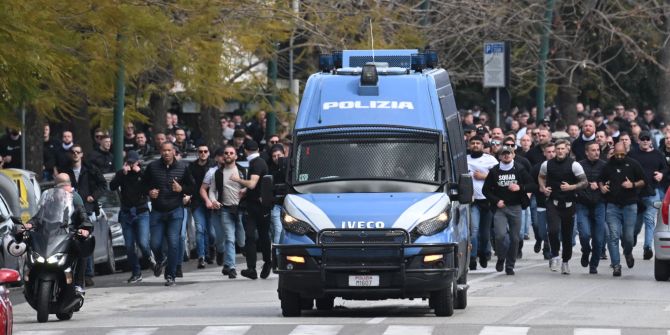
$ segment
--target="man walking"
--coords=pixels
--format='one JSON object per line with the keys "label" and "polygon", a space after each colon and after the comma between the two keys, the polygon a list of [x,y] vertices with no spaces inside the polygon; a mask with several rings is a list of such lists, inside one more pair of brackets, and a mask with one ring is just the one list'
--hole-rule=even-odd
{"label": "man walking", "polygon": [[581,260],[582,267],[589,267],[589,274],[597,274],[597,267],[598,267],[605,237],[605,218],[606,208],[598,185],[598,181],[605,166],[606,162],[600,159],[600,145],[594,141],[590,141],[585,146],[585,152],[587,158],[579,162],[584,170],[588,182],[588,186],[577,193],[576,217],[582,253]]}
{"label": "man walking", "polygon": [[[197,267],[201,269],[205,268],[207,263],[211,261],[210,257],[206,257],[209,243],[210,219],[210,212],[203,201],[202,197],[196,196],[191,198],[190,205],[196,229],[196,247],[198,259],[198,263]],[[200,145],[197,149],[197,155],[198,159],[189,164],[189,171],[194,180],[194,190],[200,190],[204,178],[208,170],[213,166],[213,162],[208,158],[210,157],[209,148],[205,145]]]}
{"label": "man walking", "polygon": [[551,271],[557,272],[560,259],[558,253],[561,243],[563,244],[561,274],[570,274],[568,263],[572,255],[572,236],[574,229],[575,204],[576,200],[575,192],[586,187],[588,182],[582,166],[569,157],[569,142],[565,140],[558,140],[555,144],[556,158],[542,163],[538,179],[540,189],[547,197],[546,204],[549,229],[549,236],[552,258],[549,263]]}
{"label": "man walking", "polygon": [[[145,184],[149,189],[148,194],[152,202],[152,210],[150,215],[151,247],[157,263],[153,270],[156,277],[160,276],[167,261],[166,276],[166,286],[176,286],[175,280],[177,267],[177,257],[182,257],[179,253],[179,246],[184,214],[183,203],[183,195],[192,195],[194,182],[186,164],[175,159],[175,149],[173,143],[165,142],[160,146],[161,158],[149,164],[144,174]],[[166,259],[162,251],[164,235],[167,237],[168,254]]]}
{"label": "man walking", "polygon": [[514,149],[508,146],[503,146],[500,151],[500,163],[492,168],[485,179],[482,190],[485,197],[489,199],[491,206],[495,208],[494,221],[495,247],[498,258],[495,271],[502,272],[504,267],[507,275],[514,275],[514,267],[518,251],[522,209],[527,207],[529,203],[527,193],[535,191],[538,187],[532,180],[528,172],[518,164],[514,162]]}
{"label": "man walking", "polygon": [[632,253],[637,211],[637,203],[639,192],[645,185],[644,174],[641,166],[634,160],[626,156],[625,145],[620,142],[614,145],[614,154],[602,171],[599,181],[599,186],[606,200],[606,221],[609,229],[608,244],[613,272],[613,276],[617,277],[621,276],[621,270],[619,248],[619,241],[622,240],[623,252],[628,268],[632,268],[634,264]]}

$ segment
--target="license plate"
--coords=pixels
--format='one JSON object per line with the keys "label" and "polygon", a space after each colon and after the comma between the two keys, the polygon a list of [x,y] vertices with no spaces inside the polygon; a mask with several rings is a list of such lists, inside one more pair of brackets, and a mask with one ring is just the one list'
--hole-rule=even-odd
{"label": "license plate", "polygon": [[379,276],[377,275],[350,275],[349,278],[349,286],[356,287],[368,287],[379,286]]}

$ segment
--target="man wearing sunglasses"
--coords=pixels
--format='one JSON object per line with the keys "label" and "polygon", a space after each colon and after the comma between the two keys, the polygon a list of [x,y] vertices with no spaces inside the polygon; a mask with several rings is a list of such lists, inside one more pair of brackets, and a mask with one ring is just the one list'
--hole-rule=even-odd
{"label": "man wearing sunglasses", "polygon": [[640,199],[645,208],[638,214],[635,229],[635,243],[637,240],[637,236],[645,226],[644,251],[643,258],[647,261],[653,257],[652,247],[653,235],[657,213],[657,209],[652,205],[656,201],[661,201],[660,192],[661,183],[668,172],[668,166],[662,153],[655,149],[652,144],[652,138],[649,131],[642,131],[639,136],[639,150],[631,150],[629,157],[637,161],[642,167],[645,177],[645,187],[640,190]]}
{"label": "man wearing sunglasses", "polygon": [[604,168],[599,179],[599,187],[604,196],[606,203],[606,222],[609,229],[609,234],[607,238],[613,272],[613,276],[617,277],[621,276],[621,270],[619,248],[619,241],[622,240],[623,250],[627,265],[631,269],[634,265],[634,260],[632,253],[637,211],[637,203],[639,192],[645,186],[644,173],[639,163],[626,155],[626,151],[623,142],[615,143],[613,156]]}
{"label": "man wearing sunglasses", "polygon": [[[210,238],[210,212],[207,208],[202,198],[198,196],[191,197],[190,208],[194,220],[196,231],[196,248],[198,259],[198,263],[197,267],[200,269],[206,268],[206,264],[212,264],[212,260],[213,254],[207,254]],[[204,178],[209,169],[215,165],[211,159],[209,149],[207,145],[199,145],[197,148],[197,159],[189,164],[189,171],[194,180],[194,190],[200,190]]]}

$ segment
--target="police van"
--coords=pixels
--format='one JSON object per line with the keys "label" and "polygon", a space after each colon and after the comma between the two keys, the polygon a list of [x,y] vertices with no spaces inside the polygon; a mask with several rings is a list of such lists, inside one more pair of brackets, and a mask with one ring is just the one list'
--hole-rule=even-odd
{"label": "police van", "polygon": [[[299,316],[304,309],[312,309],[315,300],[318,310],[332,310],[335,297],[356,300],[374,300],[408,298],[426,299],[437,316],[451,316],[455,309],[465,309],[467,302],[467,265],[469,261],[469,205],[473,194],[471,177],[467,174],[466,151],[463,134],[448,73],[437,67],[437,55],[432,52],[420,53],[416,50],[351,50],[320,56],[320,72],[309,76],[293,131],[293,147],[289,156],[286,176],[287,190],[280,219],[285,230],[279,245],[273,245],[273,270],[279,277],[278,291],[283,316]],[[264,190],[272,183],[272,176],[265,176],[262,183]],[[271,194],[264,192],[263,201],[270,201]]]}

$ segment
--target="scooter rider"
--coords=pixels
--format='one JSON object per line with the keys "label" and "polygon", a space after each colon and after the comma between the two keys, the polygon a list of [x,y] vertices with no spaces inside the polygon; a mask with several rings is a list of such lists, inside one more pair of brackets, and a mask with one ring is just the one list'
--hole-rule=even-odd
{"label": "scooter rider", "polygon": [[[74,191],[71,184],[69,175],[65,173],[60,173],[55,176],[55,187],[60,188],[68,192],[73,194],[73,200],[74,210],[71,216],[72,223],[77,230],[77,236],[82,238],[76,238],[74,242],[79,244],[73,249],[82,251],[87,253],[78,255],[76,271],[74,278],[74,283],[77,293],[84,294],[84,273],[86,265],[86,259],[93,250],[93,239],[87,238],[92,234],[94,227],[90,221],[84,207],[84,202],[78,193]],[[34,225],[32,219],[19,228],[16,239],[19,241],[23,238],[23,231],[33,229]]]}

